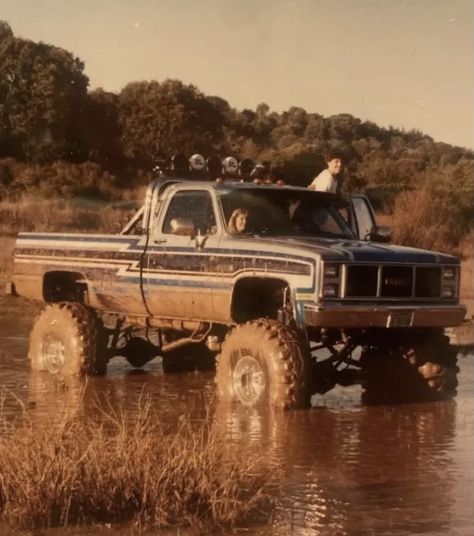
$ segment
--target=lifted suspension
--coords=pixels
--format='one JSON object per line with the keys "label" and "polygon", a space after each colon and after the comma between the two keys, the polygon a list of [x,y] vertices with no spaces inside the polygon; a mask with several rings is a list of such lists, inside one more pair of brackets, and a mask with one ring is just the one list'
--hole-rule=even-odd
{"label": "lifted suspension", "polygon": [[[340,342],[334,341],[334,338],[329,337],[326,331],[322,329],[321,336],[321,342],[311,347],[311,389],[313,393],[318,393],[322,394],[330,390],[337,384],[347,386],[359,383],[363,380],[363,376],[359,360],[353,358],[353,353],[360,344],[344,334]],[[324,349],[330,355],[318,361],[317,356],[314,354]],[[340,345],[339,349],[334,345]]]}

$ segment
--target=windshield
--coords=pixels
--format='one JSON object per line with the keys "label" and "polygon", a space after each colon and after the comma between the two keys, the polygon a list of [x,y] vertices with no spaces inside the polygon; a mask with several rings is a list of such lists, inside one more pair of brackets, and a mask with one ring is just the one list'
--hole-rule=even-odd
{"label": "windshield", "polygon": [[293,236],[314,236],[334,238],[350,238],[354,237],[344,220],[334,205],[334,198],[322,196],[312,191],[293,191],[285,189],[260,189],[252,188],[227,191],[221,193],[221,202],[228,232],[238,234]]}

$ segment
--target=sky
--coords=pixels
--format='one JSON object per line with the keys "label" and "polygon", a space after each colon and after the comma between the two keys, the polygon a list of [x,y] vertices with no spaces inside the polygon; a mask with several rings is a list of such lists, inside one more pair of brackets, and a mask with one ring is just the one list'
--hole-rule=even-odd
{"label": "sky", "polygon": [[474,0],[15,0],[0,0],[0,19],[7,20],[16,36],[57,45],[68,50],[83,60],[91,89],[99,87],[116,92],[132,81],[176,78],[195,85],[206,94],[223,97],[234,107],[255,109],[262,101],[279,113],[294,105],[325,116],[348,113],[381,126],[420,130],[437,140],[474,149]]}

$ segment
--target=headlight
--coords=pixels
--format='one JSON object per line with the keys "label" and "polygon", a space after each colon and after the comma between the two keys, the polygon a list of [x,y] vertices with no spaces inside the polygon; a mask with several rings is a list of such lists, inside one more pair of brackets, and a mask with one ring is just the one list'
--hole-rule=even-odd
{"label": "headlight", "polygon": [[446,267],[444,268],[443,269],[443,279],[446,280],[454,280],[456,276],[457,270],[456,268],[452,267]]}
{"label": "headlight", "polygon": [[323,265],[323,269],[322,290],[321,294],[322,298],[338,298],[340,295],[340,287],[341,265],[336,263],[329,263]]}
{"label": "headlight", "polygon": [[446,299],[456,299],[458,295],[459,268],[455,266],[445,266],[442,268],[441,293],[441,298]]}
{"label": "headlight", "polygon": [[455,296],[455,288],[453,287],[444,287],[442,291],[442,297],[447,299],[454,298]]}
{"label": "headlight", "polygon": [[329,264],[324,266],[324,274],[325,278],[334,278],[339,276],[339,265]]}
{"label": "headlight", "polygon": [[323,288],[323,297],[337,297],[338,295],[339,285],[337,284],[325,284]]}

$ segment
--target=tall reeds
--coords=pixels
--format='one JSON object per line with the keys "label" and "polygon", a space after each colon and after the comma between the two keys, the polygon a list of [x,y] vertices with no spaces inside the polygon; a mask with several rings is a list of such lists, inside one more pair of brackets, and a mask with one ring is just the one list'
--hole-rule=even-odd
{"label": "tall reeds", "polygon": [[272,478],[260,468],[259,460],[229,448],[210,420],[197,426],[185,417],[174,431],[165,430],[147,402],[142,402],[131,420],[130,416],[111,410],[98,410],[93,418],[84,419],[69,413],[55,421],[39,424],[25,414],[19,423],[9,424],[4,416],[0,416],[0,520],[12,527],[30,528],[99,522],[132,521],[145,525],[157,526],[230,527],[268,517],[271,506],[268,493]]}

